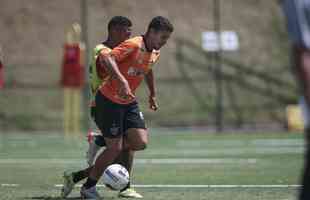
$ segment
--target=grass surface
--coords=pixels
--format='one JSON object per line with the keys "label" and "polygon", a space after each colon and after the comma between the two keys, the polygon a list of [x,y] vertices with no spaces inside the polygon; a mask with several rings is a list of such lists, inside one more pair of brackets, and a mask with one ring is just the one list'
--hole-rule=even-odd
{"label": "grass surface", "polygon": [[[302,165],[303,139],[301,134],[295,133],[227,134],[217,135],[201,132],[181,131],[151,130],[150,143],[147,150],[137,153],[132,179],[134,185],[207,185],[211,187],[201,188],[191,188],[190,186],[183,188],[157,187],[135,188],[144,195],[144,199],[161,200],[217,199],[226,200],[290,200],[295,199],[298,187],[272,187],[267,185],[298,185]],[[59,199],[60,188],[55,187],[56,184],[62,184],[62,174],[64,170],[76,170],[86,166],[85,157],[85,152],[87,148],[87,142],[83,139],[65,139],[59,134],[46,133],[26,134],[11,133],[0,135],[0,199]],[[99,191],[106,199],[117,199],[117,192],[113,192],[100,186]],[[79,199],[79,188],[75,188],[69,199]],[[219,187],[225,185],[246,185],[246,187],[223,188]],[[265,188],[253,187],[247,187],[249,185],[263,185]],[[145,164],[141,161],[148,162],[154,161],[150,164]],[[166,163],[169,161],[176,161],[176,163]],[[8,186],[3,184],[18,184]]]}

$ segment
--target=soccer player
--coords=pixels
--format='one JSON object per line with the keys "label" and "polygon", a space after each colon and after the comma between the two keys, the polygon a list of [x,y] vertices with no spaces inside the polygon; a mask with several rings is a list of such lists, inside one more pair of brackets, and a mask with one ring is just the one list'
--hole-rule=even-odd
{"label": "soccer player", "polygon": [[[295,72],[304,96],[306,101],[307,107],[306,113],[310,113],[309,111],[310,101],[310,0],[283,0],[281,1],[287,20],[287,25],[288,31],[292,46],[293,62]],[[305,121],[305,136],[306,142],[305,163],[302,181],[303,188],[302,186],[299,196],[299,200],[310,200],[310,130],[309,121]],[[310,120],[309,115],[306,119]]]}
{"label": "soccer player", "polygon": [[[93,53],[92,59],[89,71],[90,84],[91,88],[91,100],[90,105],[91,109],[90,113],[93,120],[95,116],[95,97],[100,85],[108,79],[108,76],[103,72],[104,67],[96,67],[100,64],[97,61],[98,55],[101,53],[108,53],[115,47],[130,37],[131,33],[131,29],[132,23],[128,18],[121,16],[115,16],[109,21],[108,26],[108,36],[105,42],[98,45],[94,48]],[[93,163],[96,155],[99,149],[105,145],[104,139],[102,135],[98,133],[92,131],[88,133],[89,147],[87,154],[87,161],[90,167]]]}
{"label": "soccer player", "polygon": [[[96,104],[95,121],[104,137],[106,145],[105,149],[98,157],[93,168],[88,168],[83,171],[89,174],[87,180],[83,185],[80,192],[83,198],[100,199],[100,197],[96,190],[96,185],[103,172],[120,154],[123,149],[129,149],[135,151],[144,150],[148,142],[148,132],[146,128],[143,116],[139,109],[137,101],[135,97],[135,91],[145,77],[150,93],[149,102],[150,100],[150,107],[155,107],[156,103],[155,94],[155,89],[152,66],[157,60],[159,56],[159,50],[167,41],[173,31],[173,26],[167,18],[159,16],[152,19],[146,31],[145,35],[135,37],[125,41],[113,49],[110,54],[100,54],[98,60],[102,65],[106,67],[108,73],[111,77],[107,82],[101,85],[96,97]],[[126,140],[122,139],[126,136]]]}
{"label": "soccer player", "polygon": [[[94,54],[90,69],[91,91],[91,115],[94,120],[95,116],[96,109],[95,102],[95,96],[101,84],[109,79],[109,76],[106,72],[105,66],[99,66],[100,64],[97,60],[99,54],[108,54],[111,50],[122,42],[129,38],[131,34],[131,30],[132,22],[128,18],[121,16],[114,16],[108,24],[108,36],[107,40],[103,43],[96,46],[94,50]],[[93,136],[90,135],[89,142],[89,148],[87,154],[87,159],[89,166],[92,166],[97,153],[105,144],[104,138],[99,132]],[[128,150],[123,150],[119,158],[114,161],[120,164],[123,164],[130,174],[132,170],[133,159],[134,155],[134,151]],[[133,189],[129,185],[119,193],[119,197],[132,198],[142,198],[142,196]]]}
{"label": "soccer player", "polygon": [[[109,77],[105,71],[104,66],[96,68],[99,65],[97,58],[99,54],[106,54],[110,52],[113,48],[130,37],[131,33],[131,29],[132,23],[128,18],[121,16],[115,16],[109,21],[108,26],[108,36],[105,42],[98,45],[94,48],[93,53],[91,65],[89,71],[90,71],[91,93],[91,100],[90,104],[91,110],[91,115],[94,119],[96,110],[95,101],[95,96],[100,86],[103,82],[107,81]],[[89,149],[87,153],[87,159],[89,166],[92,166],[95,157],[98,151],[101,147],[105,146],[105,142],[102,135],[97,133],[96,135],[92,135],[89,142]],[[64,172],[64,186],[62,189],[62,197],[68,196],[72,190],[77,179],[76,176],[80,179],[84,177],[78,174],[80,172],[72,173]],[[132,166],[134,153],[132,150],[122,151],[122,156],[115,161],[126,167],[130,174]],[[119,196],[129,198],[142,198],[142,196],[133,189],[129,185],[120,192]]]}

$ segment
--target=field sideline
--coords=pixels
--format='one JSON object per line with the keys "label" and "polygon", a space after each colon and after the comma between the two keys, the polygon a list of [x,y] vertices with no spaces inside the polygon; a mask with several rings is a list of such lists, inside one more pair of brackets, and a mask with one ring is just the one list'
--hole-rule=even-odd
{"label": "field sideline", "polygon": [[[302,133],[279,133],[223,134],[219,135],[192,131],[170,131],[159,129],[152,129],[148,148],[143,152],[137,152],[132,181],[139,192],[143,193],[144,199],[161,200],[193,199],[232,200],[262,200],[294,200],[299,186],[299,180],[303,159],[304,143]],[[0,134],[0,199],[59,199],[59,192],[62,182],[61,176],[64,170],[75,170],[86,166],[85,155],[87,144],[85,138],[73,139],[66,139],[60,134],[42,132],[33,134],[25,133],[14,133]],[[109,190],[99,183],[99,192],[107,199],[117,199],[117,193]],[[79,199],[79,190],[78,185],[69,199]]]}

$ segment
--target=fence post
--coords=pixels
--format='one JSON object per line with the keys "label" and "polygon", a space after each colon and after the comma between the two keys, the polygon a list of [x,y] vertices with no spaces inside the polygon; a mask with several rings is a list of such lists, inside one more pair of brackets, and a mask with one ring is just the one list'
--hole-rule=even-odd
{"label": "fence post", "polygon": [[219,49],[215,54],[215,58],[214,65],[216,80],[216,91],[217,95],[216,100],[216,128],[217,132],[221,132],[223,128],[223,104],[222,77],[222,57],[221,40],[220,36],[221,32],[221,27],[220,20],[221,22],[220,15],[220,0],[214,0],[214,29],[216,33],[217,31],[218,39]]}
{"label": "fence post", "polygon": [[85,46],[84,64],[85,66],[85,85],[83,91],[83,113],[84,111],[83,120],[83,127],[87,128],[88,130],[90,121],[89,112],[88,102],[89,100],[89,89],[88,85],[89,81],[88,79],[89,59],[89,49],[88,30],[88,11],[87,0],[80,0],[80,16],[82,31],[82,40]]}

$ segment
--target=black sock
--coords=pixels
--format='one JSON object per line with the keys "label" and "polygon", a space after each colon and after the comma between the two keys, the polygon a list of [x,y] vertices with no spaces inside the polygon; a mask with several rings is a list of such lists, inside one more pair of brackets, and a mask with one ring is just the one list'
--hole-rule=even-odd
{"label": "black sock", "polygon": [[121,192],[126,190],[126,189],[130,188],[130,183],[129,181],[127,185],[123,190],[122,188]]}
{"label": "black sock", "polygon": [[73,182],[76,183],[82,180],[87,177],[87,176],[83,170],[77,172],[73,172]]}
{"label": "black sock", "polygon": [[86,182],[86,183],[83,184],[83,188],[84,186],[87,190],[88,189],[96,185],[98,181],[89,177]]}

